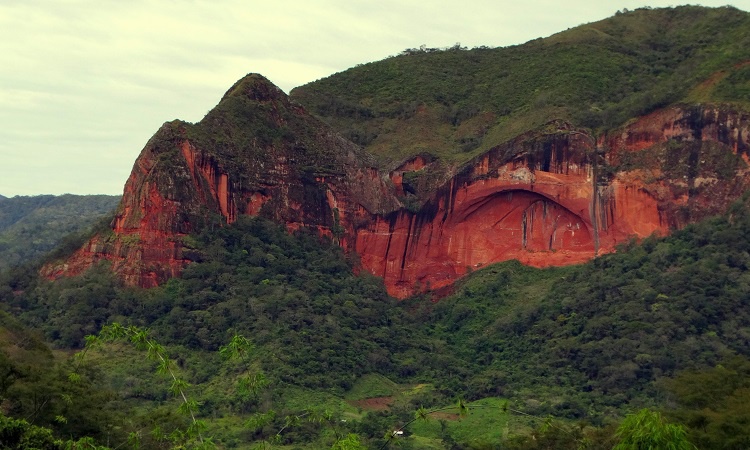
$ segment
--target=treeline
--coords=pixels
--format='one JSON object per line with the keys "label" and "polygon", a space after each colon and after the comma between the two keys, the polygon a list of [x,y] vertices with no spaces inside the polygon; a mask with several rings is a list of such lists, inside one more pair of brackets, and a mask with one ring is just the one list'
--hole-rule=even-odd
{"label": "treeline", "polygon": [[[340,418],[343,397],[363,375],[377,373],[399,383],[432,386],[386,412],[371,412],[349,420],[341,431],[357,433],[363,441],[378,446],[384,430],[407,421],[416,409],[440,407],[461,398],[468,402],[487,397],[510,398],[510,408],[539,417],[550,415],[561,420],[571,446],[584,440],[610,443],[615,424],[627,412],[646,407],[663,410],[671,419],[687,425],[690,438],[702,448],[745,448],[750,416],[742,401],[749,382],[750,216],[745,198],[725,215],[690,226],[666,238],[648,238],[581,266],[538,270],[511,261],[478,271],[459,284],[454,295],[434,303],[423,297],[398,303],[387,296],[380,279],[352,273],[357,261],[349,261],[340,248],[310,233],[288,234],[284,228],[258,218],[242,218],[236,224],[190,237],[184,243],[199,261],[187,267],[182,277],[150,290],[123,287],[103,265],[79,277],[47,282],[20,268],[0,275],[0,305],[60,349],[80,349],[87,334],[95,334],[106,324],[115,322],[143,327],[168,348],[189,381],[201,387],[191,391],[202,405],[201,416],[235,424],[218,433],[228,447],[270,438],[305,404],[322,404]],[[185,420],[175,416],[162,381],[143,376],[153,368],[107,353],[92,359],[85,387],[68,386],[69,366],[55,362],[39,337],[22,333],[7,315],[3,333],[16,329],[7,341],[24,343],[0,351],[0,393],[3,410],[70,436],[93,436],[101,442],[115,423],[134,429],[162,421],[184,428]],[[243,367],[222,362],[216,351],[234,335],[247,336],[256,346]],[[284,443],[312,443],[331,438],[325,428],[305,422],[284,435]],[[538,429],[530,441],[522,430],[509,436],[516,448],[534,448],[543,439],[567,449],[554,431]],[[252,376],[263,388],[252,397],[241,393],[234,385],[239,376]],[[461,448],[461,435],[444,432],[441,446]],[[255,429],[238,423],[259,413],[268,420]],[[577,431],[566,428],[568,419],[587,424]]]}

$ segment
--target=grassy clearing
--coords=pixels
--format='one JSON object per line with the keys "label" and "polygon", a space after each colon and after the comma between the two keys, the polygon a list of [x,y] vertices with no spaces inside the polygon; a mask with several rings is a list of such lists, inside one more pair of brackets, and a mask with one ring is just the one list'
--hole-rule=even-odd
{"label": "grassy clearing", "polygon": [[453,408],[449,405],[440,411],[430,414],[427,420],[419,420],[410,425],[407,429],[412,434],[415,441],[434,442],[442,440],[444,436],[449,436],[453,440],[471,448],[484,443],[499,442],[510,434],[528,428],[527,419],[514,416],[504,408],[508,400],[500,398],[486,398],[471,403],[468,414],[463,417],[458,416],[458,407]]}
{"label": "grassy clearing", "polygon": [[296,386],[288,386],[283,389],[279,401],[287,410],[301,412],[313,408],[317,410],[321,410],[340,411],[352,414],[357,413],[356,409],[347,403],[344,399],[329,393],[323,391],[304,388]]}
{"label": "grassy clearing", "polygon": [[380,397],[387,397],[397,395],[401,389],[396,383],[381,375],[377,374],[366,374],[359,378],[351,389],[345,395],[345,400],[359,400]]}

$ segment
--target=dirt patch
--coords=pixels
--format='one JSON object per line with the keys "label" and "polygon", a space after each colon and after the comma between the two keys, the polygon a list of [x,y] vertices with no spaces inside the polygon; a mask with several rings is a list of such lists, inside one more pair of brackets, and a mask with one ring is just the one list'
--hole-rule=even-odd
{"label": "dirt patch", "polygon": [[430,414],[430,418],[431,417],[438,420],[442,419],[445,420],[456,421],[460,419],[460,415],[455,413],[439,412],[437,412]]}
{"label": "dirt patch", "polygon": [[350,402],[352,405],[364,409],[362,410],[377,411],[381,411],[389,409],[395,398],[389,395],[388,397],[381,397],[371,398],[353,401]]}

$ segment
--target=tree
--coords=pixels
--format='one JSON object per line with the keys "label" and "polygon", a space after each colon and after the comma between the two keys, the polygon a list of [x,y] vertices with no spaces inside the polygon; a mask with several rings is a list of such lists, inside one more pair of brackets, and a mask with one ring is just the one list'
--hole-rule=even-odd
{"label": "tree", "polygon": [[347,434],[346,438],[336,441],[330,450],[365,450],[366,447],[361,443],[359,437],[355,434]]}
{"label": "tree", "polygon": [[615,433],[619,441],[613,450],[693,450],[697,448],[687,440],[686,432],[682,426],[667,423],[658,412],[653,412],[647,409],[642,409],[637,413],[628,415],[623,421]]}

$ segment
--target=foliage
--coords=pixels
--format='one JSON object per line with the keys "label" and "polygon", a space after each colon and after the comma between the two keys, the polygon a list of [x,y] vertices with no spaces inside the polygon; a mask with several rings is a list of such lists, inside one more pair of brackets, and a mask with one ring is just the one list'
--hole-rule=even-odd
{"label": "foliage", "polygon": [[[81,196],[67,194],[59,196],[45,195],[27,197],[21,196],[0,199],[0,271],[35,261],[57,247],[59,255],[79,248],[84,238],[90,235],[92,224],[113,211],[120,199],[120,196],[95,195]],[[109,222],[110,216],[105,221]]]}
{"label": "foliage", "polygon": [[107,448],[98,445],[90,438],[82,438],[76,441],[70,440],[65,441],[55,438],[50,429],[33,425],[25,420],[18,420],[10,418],[0,413],[0,448],[4,449],[27,450],[64,450],[77,449],[100,450],[107,450]]}
{"label": "foliage", "polygon": [[676,377],[665,381],[665,386],[673,395],[678,407],[669,411],[669,416],[686,425],[689,439],[702,449],[743,449],[750,445],[750,362],[746,357],[732,357],[711,368],[700,370],[689,370],[678,373]]}
{"label": "foliage", "polygon": [[366,450],[366,448],[360,441],[359,437],[355,434],[348,434],[346,438],[337,441],[331,448],[331,450]]}
{"label": "foliage", "polygon": [[0,402],[4,413],[25,419],[36,425],[44,426],[63,436],[74,434],[81,436],[86,435],[101,437],[107,427],[114,419],[112,412],[101,406],[113,397],[108,390],[92,388],[92,381],[99,379],[99,373],[95,370],[82,370],[83,381],[77,385],[72,385],[68,379],[69,368],[56,363],[54,355],[36,334],[29,331],[6,313],[0,311]]}
{"label": "foliage", "polygon": [[509,438],[504,444],[503,449],[512,450],[543,450],[611,450],[615,442],[613,426],[599,428],[593,427],[584,422],[568,423],[550,420],[532,429],[530,433],[520,433]]}
{"label": "foliage", "polygon": [[55,440],[50,430],[34,426],[23,420],[16,420],[0,415],[0,438],[3,448],[10,448],[27,449],[31,448],[46,449],[57,449],[62,447],[59,442]]}
{"label": "foliage", "polygon": [[690,450],[696,449],[687,439],[685,429],[678,425],[666,423],[660,414],[643,408],[637,413],[628,415],[623,421],[615,433],[619,440],[614,450]]}
{"label": "foliage", "polygon": [[598,22],[582,25],[543,39],[536,39],[522,45],[500,48],[481,47],[469,50],[459,46],[444,50],[417,51],[412,49],[381,61],[361,65],[292,90],[291,96],[340,132],[378,156],[385,167],[425,151],[446,161],[461,163],[509,139],[554,119],[570,119],[578,126],[608,130],[632,118],[685,99],[692,88],[722,70],[728,74],[715,89],[707,89],[700,101],[728,101],[739,103],[747,101],[747,66],[738,69],[734,66],[750,59],[749,14],[733,7],[715,8],[681,6],[673,8],[633,10]]}

